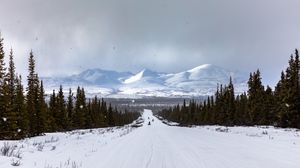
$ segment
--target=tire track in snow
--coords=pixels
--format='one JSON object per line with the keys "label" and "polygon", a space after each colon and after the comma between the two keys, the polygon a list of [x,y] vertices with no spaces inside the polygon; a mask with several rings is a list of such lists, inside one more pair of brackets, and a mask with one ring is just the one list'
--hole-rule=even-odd
{"label": "tire track in snow", "polygon": [[151,151],[150,156],[146,164],[146,168],[149,168],[149,166],[151,163],[153,156],[153,140],[151,146]]}

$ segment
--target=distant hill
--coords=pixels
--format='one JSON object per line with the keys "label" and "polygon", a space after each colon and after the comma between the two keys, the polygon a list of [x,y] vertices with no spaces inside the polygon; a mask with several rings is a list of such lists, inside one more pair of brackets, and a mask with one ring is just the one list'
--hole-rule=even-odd
{"label": "distant hill", "polygon": [[71,88],[76,91],[77,86],[83,86],[88,94],[89,95],[97,95],[105,97],[119,97],[126,98],[152,96],[150,97],[191,97],[207,95],[212,95],[216,90],[218,84],[228,84],[231,75],[236,89],[236,93],[241,93],[247,89],[247,75],[240,72],[233,72],[217,66],[209,64],[204,64],[189,70],[176,73],[161,73],[147,69],[145,69],[135,74],[128,72],[120,72],[108,70],[96,69],[89,69],[79,74],[65,77],[53,78],[50,77],[42,78],[46,89],[46,93],[50,93],[54,89],[58,89],[59,85],[63,85],[65,90]]}

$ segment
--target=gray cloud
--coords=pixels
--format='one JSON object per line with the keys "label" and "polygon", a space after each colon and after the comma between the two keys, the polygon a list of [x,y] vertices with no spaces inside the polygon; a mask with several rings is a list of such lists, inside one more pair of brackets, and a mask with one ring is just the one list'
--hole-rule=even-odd
{"label": "gray cloud", "polygon": [[156,0],[149,1],[143,0],[92,0],[88,1],[78,0],[53,0],[49,1],[31,0],[22,1],[14,0],[2,0],[0,7],[0,28],[5,39],[6,49],[13,47],[19,72],[26,74],[27,55],[32,48],[37,58],[39,72],[42,76],[73,74],[88,68],[94,68],[113,69],[121,71],[137,71],[145,67],[159,71],[176,72],[194,67],[201,64],[210,63],[234,70],[239,70],[248,72],[261,68],[266,83],[272,84],[279,79],[280,72],[286,66],[289,56],[300,44],[299,32],[300,0],[229,0],[225,1],[219,0]]}

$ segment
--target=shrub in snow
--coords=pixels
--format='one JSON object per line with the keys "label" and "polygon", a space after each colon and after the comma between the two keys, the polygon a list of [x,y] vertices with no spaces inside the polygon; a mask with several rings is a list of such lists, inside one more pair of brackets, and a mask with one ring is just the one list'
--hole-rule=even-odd
{"label": "shrub in snow", "polygon": [[144,126],[142,125],[144,124],[135,124],[131,125],[131,127],[135,128],[140,127]]}
{"label": "shrub in snow", "polygon": [[47,165],[43,168],[59,168],[57,167],[62,168],[80,168],[84,167],[82,165],[82,163],[78,163],[74,161],[71,161],[71,159],[69,159],[63,163],[62,161],[59,166],[55,166]]}
{"label": "shrub in snow", "polygon": [[229,129],[228,128],[224,128],[221,127],[214,129],[218,132],[227,132],[225,133],[229,132]]}
{"label": "shrub in snow", "polygon": [[56,148],[56,146],[52,146],[51,151],[54,151]]}
{"label": "shrub in snow", "polygon": [[20,166],[21,163],[20,160],[18,160],[12,159],[12,161],[11,165],[14,166]]}
{"label": "shrub in snow", "polygon": [[45,144],[41,143],[37,145],[37,150],[39,151],[43,151],[44,145]]}
{"label": "shrub in snow", "polygon": [[4,142],[4,145],[1,149],[1,155],[4,156],[8,156],[12,148],[12,146],[11,146],[6,142]]}
{"label": "shrub in snow", "polygon": [[59,138],[58,137],[54,138],[52,135],[51,139],[48,140],[47,138],[45,141],[45,143],[52,143],[60,141],[59,140]]}
{"label": "shrub in snow", "polygon": [[2,156],[12,157],[21,158],[21,154],[19,150],[17,150],[17,146],[13,144],[9,144],[8,142],[4,142],[3,148],[2,146],[0,150]]}
{"label": "shrub in snow", "polygon": [[16,146],[15,145],[11,145],[7,142],[4,142],[4,144],[2,148],[1,149],[1,155],[10,157],[13,156],[14,153],[16,149]]}

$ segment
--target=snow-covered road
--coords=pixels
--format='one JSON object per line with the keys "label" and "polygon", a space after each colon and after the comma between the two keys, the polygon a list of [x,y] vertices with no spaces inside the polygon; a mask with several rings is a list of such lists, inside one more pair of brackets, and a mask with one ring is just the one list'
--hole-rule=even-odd
{"label": "snow-covered road", "polygon": [[[300,162],[300,140],[299,133],[294,130],[287,130],[271,128],[241,127],[233,127],[227,130],[223,127],[212,126],[188,128],[182,127],[172,127],[164,124],[154,116],[150,110],[145,110],[143,116],[145,123],[141,128],[133,129],[130,127],[115,129],[98,129],[82,133],[78,132],[66,134],[66,133],[47,134],[46,136],[34,138],[24,141],[18,143],[23,145],[22,152],[21,167],[60,168],[78,167],[89,168],[299,168]],[[10,167],[12,160],[0,156],[0,167]],[[38,142],[45,142],[42,150],[38,150]],[[151,125],[147,125],[150,120]]]}

